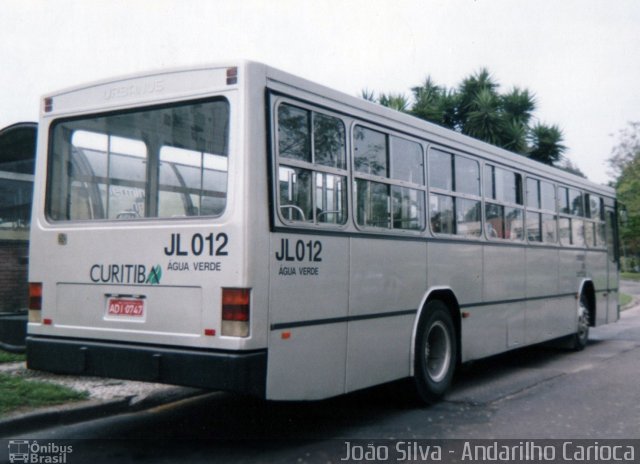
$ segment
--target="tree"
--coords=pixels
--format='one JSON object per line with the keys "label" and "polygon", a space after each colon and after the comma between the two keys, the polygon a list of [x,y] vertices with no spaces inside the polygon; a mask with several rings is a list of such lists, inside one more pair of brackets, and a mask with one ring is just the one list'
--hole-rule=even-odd
{"label": "tree", "polygon": [[507,121],[503,124],[501,146],[506,149],[519,154],[526,154],[529,150],[527,143],[527,139],[529,128],[515,119],[512,119]]}
{"label": "tree", "polygon": [[502,117],[499,106],[500,100],[498,95],[489,88],[485,88],[478,91],[467,107],[463,109],[464,113],[464,118],[462,128],[462,132],[476,138],[498,146],[502,145],[507,120],[506,122]]}
{"label": "tree", "polygon": [[503,110],[506,117],[515,123],[527,126],[529,123],[536,105],[534,96],[526,89],[522,90],[515,86],[510,92],[501,96],[501,100]]}
{"label": "tree", "polygon": [[620,237],[628,254],[640,258],[640,195],[637,194],[640,190],[640,122],[630,122],[626,128],[619,131],[617,144],[614,148],[608,161],[616,178],[614,182],[619,202],[625,207],[627,219],[620,226]]}
{"label": "tree", "polygon": [[527,137],[530,131],[529,124],[536,105],[534,96],[527,90],[522,90],[515,86],[510,92],[501,96],[501,105],[503,113],[504,124],[502,141],[501,145],[505,148],[514,152],[523,154],[528,152]]}
{"label": "tree", "polygon": [[402,94],[395,94],[391,93],[387,94],[382,93],[378,99],[378,102],[383,106],[399,111],[403,112],[407,112],[410,104],[406,96]]}
{"label": "tree", "polygon": [[506,149],[524,155],[541,162],[552,165],[559,163],[566,148],[563,144],[563,133],[557,125],[546,125],[539,122],[532,126],[533,114],[536,107],[535,97],[529,90],[516,87],[505,93],[499,93],[500,85],[486,68],[483,68],[462,80],[457,88],[451,89],[439,85],[428,75],[422,84],[411,89],[413,100],[412,105],[403,94],[381,94],[377,100],[373,91],[363,90],[362,97],[404,112]]}
{"label": "tree", "polygon": [[615,178],[619,178],[626,167],[640,156],[640,122],[629,122],[628,127],[619,131],[618,136],[618,144],[613,148],[611,157],[608,161],[609,165],[612,170],[611,174]]}
{"label": "tree", "polygon": [[[493,78],[486,68],[483,68],[474,74],[464,79],[457,90],[458,95],[457,122],[461,132],[470,135],[478,137],[473,134],[484,134],[487,127],[487,121],[492,120],[496,122],[500,119],[498,116],[498,104],[499,98],[497,91],[499,85]],[[472,112],[473,116],[470,126],[468,125]],[[498,132],[495,129],[492,133]]]}
{"label": "tree", "polygon": [[569,158],[563,157],[561,162],[555,166],[558,168],[573,174],[586,179],[587,177],[579,168],[577,165],[572,162]]}
{"label": "tree", "polygon": [[458,105],[456,93],[443,87],[436,85],[429,75],[422,85],[411,88],[413,94],[414,102],[410,112],[415,116],[451,129],[455,129],[457,120],[456,111]]}
{"label": "tree", "polygon": [[563,137],[562,132],[557,125],[548,126],[538,122],[530,131],[530,136],[531,148],[528,155],[531,158],[546,164],[553,165],[561,160],[562,155],[566,148],[562,143]]}
{"label": "tree", "polygon": [[375,95],[375,92],[367,88],[361,90],[361,95],[359,96],[365,100],[373,102],[377,102],[377,99]]}

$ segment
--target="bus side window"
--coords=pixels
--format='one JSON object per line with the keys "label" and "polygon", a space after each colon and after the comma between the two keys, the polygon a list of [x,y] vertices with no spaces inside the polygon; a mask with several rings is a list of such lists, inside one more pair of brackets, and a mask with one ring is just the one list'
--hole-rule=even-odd
{"label": "bus side window", "polygon": [[277,108],[278,188],[278,206],[280,217],[287,222],[338,225],[346,224],[347,216],[347,183],[345,126],[339,118],[285,103],[281,103]]}
{"label": "bus side window", "polygon": [[[485,232],[489,239],[523,240],[525,237],[523,189],[523,183],[521,174],[487,164],[485,168],[485,217],[486,221]],[[540,234],[540,224],[529,222],[527,227],[534,231],[529,235],[535,238]],[[537,184],[529,183],[529,189],[537,188]],[[536,191],[534,204],[538,204]]]}
{"label": "bus side window", "polygon": [[478,237],[482,236],[481,219],[480,184],[480,170],[478,162],[471,159],[432,148],[429,154],[429,184],[430,189],[429,212],[432,231],[436,234],[452,234],[470,237]]}
{"label": "bus side window", "polygon": [[280,166],[279,171],[280,197],[281,204],[280,207],[282,215],[289,221],[307,221],[312,215],[311,196],[312,192],[311,181],[311,171],[305,169]]}

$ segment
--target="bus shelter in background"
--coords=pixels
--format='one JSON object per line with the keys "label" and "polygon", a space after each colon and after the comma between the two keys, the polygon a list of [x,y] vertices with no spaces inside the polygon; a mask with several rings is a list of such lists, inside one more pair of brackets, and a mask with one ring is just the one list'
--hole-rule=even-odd
{"label": "bus shelter in background", "polygon": [[24,345],[28,291],[27,277],[28,261],[29,230],[32,199],[35,151],[37,128],[37,124],[32,122],[22,122],[0,129],[0,347],[10,348]]}

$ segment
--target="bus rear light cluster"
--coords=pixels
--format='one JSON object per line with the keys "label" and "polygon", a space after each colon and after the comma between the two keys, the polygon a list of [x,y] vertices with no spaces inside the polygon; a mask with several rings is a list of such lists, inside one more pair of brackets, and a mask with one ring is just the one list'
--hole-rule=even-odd
{"label": "bus rear light cluster", "polygon": [[29,322],[41,323],[42,294],[42,283],[29,283],[29,298],[28,302],[29,316]]}
{"label": "bus rear light cluster", "polygon": [[250,289],[227,288],[223,288],[222,293],[222,314],[221,335],[225,336],[244,337],[249,337],[250,317]]}

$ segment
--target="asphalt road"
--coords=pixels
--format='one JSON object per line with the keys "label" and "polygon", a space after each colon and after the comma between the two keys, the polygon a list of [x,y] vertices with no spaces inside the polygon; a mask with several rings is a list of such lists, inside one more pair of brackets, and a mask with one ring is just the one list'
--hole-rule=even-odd
{"label": "asphalt road", "polygon": [[622,280],[620,282],[620,291],[628,294],[633,295],[637,298],[640,297],[640,281]]}
{"label": "asphalt road", "polygon": [[[346,440],[463,438],[468,439],[571,439],[640,438],[640,305],[624,312],[619,322],[591,330],[590,344],[584,351],[576,353],[552,347],[531,347],[480,361],[464,367],[458,374],[451,392],[442,403],[423,409],[412,402],[407,382],[399,382],[325,401],[308,403],[267,402],[230,394],[214,393],[136,413],[122,415],[31,433],[22,438],[41,440],[94,439],[107,440],[77,442],[77,452],[82,454],[81,462],[219,462],[336,462],[343,453]],[[640,285],[628,285],[622,290],[640,297]]]}

